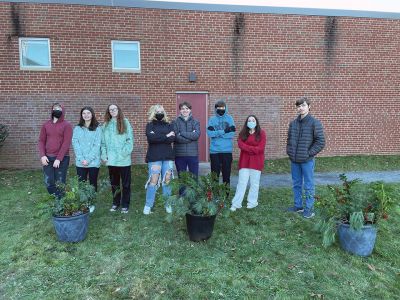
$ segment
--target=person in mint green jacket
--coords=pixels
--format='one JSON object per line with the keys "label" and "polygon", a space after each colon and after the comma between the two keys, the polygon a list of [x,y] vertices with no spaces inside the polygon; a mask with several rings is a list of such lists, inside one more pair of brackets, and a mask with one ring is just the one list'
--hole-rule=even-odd
{"label": "person in mint green jacket", "polygon": [[72,143],[75,154],[76,168],[79,180],[85,181],[89,178],[90,184],[94,186],[97,192],[97,181],[100,165],[100,149],[101,145],[102,131],[96,118],[93,108],[86,106],[81,109],[80,116],[80,120],[77,126],[73,129]]}
{"label": "person in mint green jacket", "polygon": [[[128,213],[130,203],[131,181],[131,154],[133,150],[133,131],[128,119],[124,117],[123,113],[119,106],[114,104],[110,104],[105,114],[105,120],[101,145],[101,160],[108,166],[109,174],[113,197],[113,203],[110,211],[114,212],[122,205],[121,213]],[[121,182],[122,184],[122,194],[121,191]]]}

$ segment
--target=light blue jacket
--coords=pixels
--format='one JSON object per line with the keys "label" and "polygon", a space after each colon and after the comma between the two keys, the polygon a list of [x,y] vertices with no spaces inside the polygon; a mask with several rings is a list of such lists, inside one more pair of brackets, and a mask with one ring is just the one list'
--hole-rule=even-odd
{"label": "light blue jacket", "polygon": [[126,131],[120,135],[117,128],[117,122],[115,119],[111,119],[108,123],[104,124],[103,128],[103,132],[101,146],[101,160],[106,161],[106,166],[118,166],[122,167],[131,165],[131,154],[133,150],[133,131],[128,119],[125,118],[124,120]]}
{"label": "light blue jacket", "polygon": [[[207,133],[210,138],[210,154],[221,153],[232,153],[233,149],[233,139],[236,132],[231,132],[225,133],[224,129],[231,126],[235,126],[232,116],[228,114],[228,108],[229,107],[225,106],[225,114],[221,116],[215,112],[215,116],[211,117],[208,122],[207,129]],[[211,126],[214,130],[210,130]]]}
{"label": "light blue jacket", "polygon": [[[76,166],[79,167],[91,167],[100,168],[100,152],[102,133],[102,129],[99,125],[94,132],[85,127],[76,126],[73,131],[72,143],[75,154]],[[88,161],[88,166],[85,166],[80,162],[84,160]]]}

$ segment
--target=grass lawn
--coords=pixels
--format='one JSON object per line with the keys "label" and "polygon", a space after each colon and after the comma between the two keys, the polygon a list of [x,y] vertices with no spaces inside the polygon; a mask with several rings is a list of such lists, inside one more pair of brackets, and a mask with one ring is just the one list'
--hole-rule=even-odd
{"label": "grass lawn", "polygon": [[[184,220],[168,223],[164,220],[166,215],[162,204],[158,202],[154,213],[148,216],[142,214],[146,173],[144,166],[134,166],[133,171],[132,201],[129,215],[108,212],[111,205],[111,193],[100,196],[91,219],[87,239],[80,243],[59,243],[56,238],[50,216],[43,214],[37,207],[39,200],[46,195],[41,171],[0,171],[0,299],[314,299],[400,299],[400,209],[392,215],[388,222],[381,222],[376,246],[372,256],[368,258],[357,257],[343,252],[337,244],[325,250],[321,245],[321,238],[313,229],[316,219],[306,220],[295,214],[287,214],[284,209],[292,203],[291,189],[287,188],[261,190],[260,206],[252,212],[242,208],[227,218],[217,218],[213,235],[207,242],[194,243],[188,240]],[[106,169],[101,169],[101,176],[106,177]],[[388,169],[396,162],[389,161]],[[331,165],[348,165],[338,162]]]}

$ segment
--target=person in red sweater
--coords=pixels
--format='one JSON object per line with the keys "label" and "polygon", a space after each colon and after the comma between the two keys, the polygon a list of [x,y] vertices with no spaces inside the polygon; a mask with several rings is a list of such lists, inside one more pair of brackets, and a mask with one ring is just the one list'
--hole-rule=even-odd
{"label": "person in red sweater", "polygon": [[58,103],[52,104],[51,118],[42,125],[40,133],[38,146],[39,150],[41,163],[43,167],[45,185],[50,195],[54,195],[58,198],[62,196],[62,191],[56,187],[58,182],[66,183],[66,176],[70,158],[69,157],[69,150],[72,139],[72,127],[70,123],[64,120],[65,110],[63,106]]}
{"label": "person in red sweater", "polygon": [[238,141],[238,145],[241,151],[238,165],[239,171],[239,177],[235,195],[232,201],[231,212],[242,207],[242,203],[246,190],[248,182],[250,178],[250,187],[247,199],[247,208],[251,209],[258,206],[258,199],[260,176],[264,166],[265,155],[266,135],[265,131],[260,128],[259,121],[255,115],[248,116],[244,125],[239,134]]}

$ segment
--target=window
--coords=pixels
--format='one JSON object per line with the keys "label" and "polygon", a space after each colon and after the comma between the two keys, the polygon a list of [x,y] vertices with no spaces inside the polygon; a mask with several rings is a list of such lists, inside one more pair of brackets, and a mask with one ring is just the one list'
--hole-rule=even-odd
{"label": "window", "polygon": [[19,38],[20,65],[20,69],[27,70],[51,70],[50,45],[50,40],[46,38]]}
{"label": "window", "polygon": [[131,41],[112,41],[112,68],[114,72],[140,72],[140,43]]}

